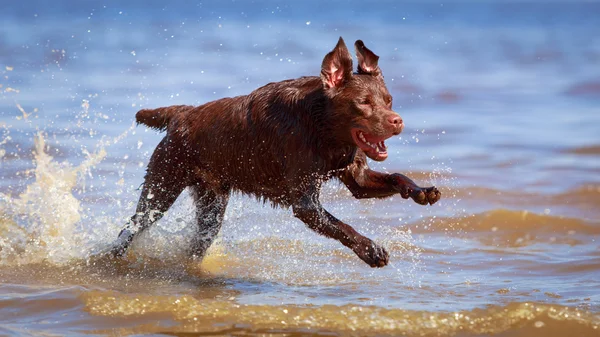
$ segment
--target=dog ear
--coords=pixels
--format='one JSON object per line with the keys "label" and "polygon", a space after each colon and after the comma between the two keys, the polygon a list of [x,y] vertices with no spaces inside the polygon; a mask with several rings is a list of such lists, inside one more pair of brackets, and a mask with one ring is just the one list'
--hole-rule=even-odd
{"label": "dog ear", "polygon": [[381,71],[378,65],[379,56],[375,54],[365,46],[362,40],[357,40],[355,43],[355,48],[358,60],[358,74],[366,74],[374,76],[378,76],[381,75]]}
{"label": "dog ear", "polygon": [[321,78],[326,89],[334,87],[340,87],[352,77],[352,57],[347,48],[342,38],[341,37],[333,50],[325,56],[322,63],[321,74]]}

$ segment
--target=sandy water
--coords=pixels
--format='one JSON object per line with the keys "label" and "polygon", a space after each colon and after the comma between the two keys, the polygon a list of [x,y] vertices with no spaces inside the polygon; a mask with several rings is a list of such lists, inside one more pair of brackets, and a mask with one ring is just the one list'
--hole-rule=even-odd
{"label": "sandy water", "polygon": [[[16,336],[109,335],[228,335],[579,336],[600,336],[600,70],[599,5],[592,3],[414,3],[385,2],[366,9],[361,2],[288,4],[273,1],[223,4],[130,2],[126,5],[111,1],[105,2],[1,3],[0,58],[0,335]],[[220,237],[203,263],[186,261],[183,253],[191,235],[191,199],[185,193],[162,221],[136,241],[127,261],[117,263],[94,257],[112,242],[135,207],[146,163],[161,135],[133,125],[133,116],[139,108],[179,104],[199,104],[221,97],[247,93],[264,83],[318,73],[321,60],[341,35],[349,42],[360,38],[381,57],[380,62],[397,110],[408,125],[403,133],[387,142],[391,158],[373,166],[382,171],[405,173],[423,185],[436,184],[444,198],[433,207],[422,207],[397,197],[383,200],[355,200],[340,183],[327,184],[322,199],[327,209],[390,250],[392,263],[384,269],[370,269],[338,243],[316,236],[285,209],[275,209],[236,194],[229,206]]]}

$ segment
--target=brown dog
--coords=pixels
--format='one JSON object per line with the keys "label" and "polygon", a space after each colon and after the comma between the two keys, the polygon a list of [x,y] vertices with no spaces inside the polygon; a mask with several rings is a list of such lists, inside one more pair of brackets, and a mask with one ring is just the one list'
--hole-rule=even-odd
{"label": "brown dog", "polygon": [[338,240],[372,267],[382,267],[388,263],[388,253],[381,247],[326,211],[318,200],[322,184],[332,178],[339,178],[357,198],[381,198],[397,194],[423,205],[436,203],[442,194],[434,187],[422,188],[402,174],[385,174],[369,170],[366,157],[380,162],[388,156],[384,140],[401,132],[404,126],[401,117],[391,109],[392,98],[387,89],[378,62],[379,58],[359,40],[355,44],[358,61],[358,72],[353,74],[352,57],[341,37],[336,46],[323,60],[320,77],[313,76],[267,84],[248,95],[221,99],[198,106],[175,106],[139,111],[136,115],[137,122],[167,132],[150,159],[144,185],[135,215],[122,231],[112,253],[117,256],[123,255],[134,236],[162,217],[183,190],[189,186],[195,202],[198,234],[193,241],[192,256],[202,257],[219,231],[230,193],[236,191],[270,201],[273,205],[292,207],[294,215],[319,234]]}

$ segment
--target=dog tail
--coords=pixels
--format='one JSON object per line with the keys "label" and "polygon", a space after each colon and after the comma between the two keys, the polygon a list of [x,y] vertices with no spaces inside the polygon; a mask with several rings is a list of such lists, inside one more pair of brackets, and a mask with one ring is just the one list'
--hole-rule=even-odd
{"label": "dog tail", "polygon": [[149,127],[162,131],[166,130],[172,118],[175,116],[188,111],[194,108],[194,106],[184,105],[174,105],[176,106],[163,107],[155,109],[145,109],[141,110],[136,113],[136,120],[138,124],[143,124]]}

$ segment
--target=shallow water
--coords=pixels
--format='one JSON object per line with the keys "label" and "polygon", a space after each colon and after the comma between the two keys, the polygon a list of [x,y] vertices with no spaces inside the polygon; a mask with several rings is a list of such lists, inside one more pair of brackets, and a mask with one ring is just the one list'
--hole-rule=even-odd
{"label": "shallow water", "polygon": [[[408,3],[386,2],[367,7],[356,1],[329,4],[313,1],[297,4],[262,1],[251,3],[204,4],[173,1],[167,5],[150,2],[32,2],[1,4],[0,62],[0,335],[17,336],[91,335],[204,335],[511,336],[599,336],[600,332],[600,66],[599,4],[592,3]],[[199,104],[224,96],[242,95],[267,82],[319,73],[320,62],[342,34],[348,44],[360,38],[377,53],[397,110],[408,125],[403,134],[388,141],[390,159],[371,165],[382,171],[405,173],[422,185],[436,184],[444,196],[435,206],[423,207],[397,197],[380,200],[355,200],[340,183],[327,184],[321,199],[328,210],[389,249],[392,263],[383,269],[371,269],[341,245],[313,234],[286,209],[273,209],[248,197],[233,196],[220,237],[202,263],[185,260],[185,249],[191,235],[192,200],[185,193],[162,221],[137,240],[126,261],[117,262],[95,257],[111,243],[135,208],[146,164],[161,135],[132,124],[137,109],[175,104]]]}

